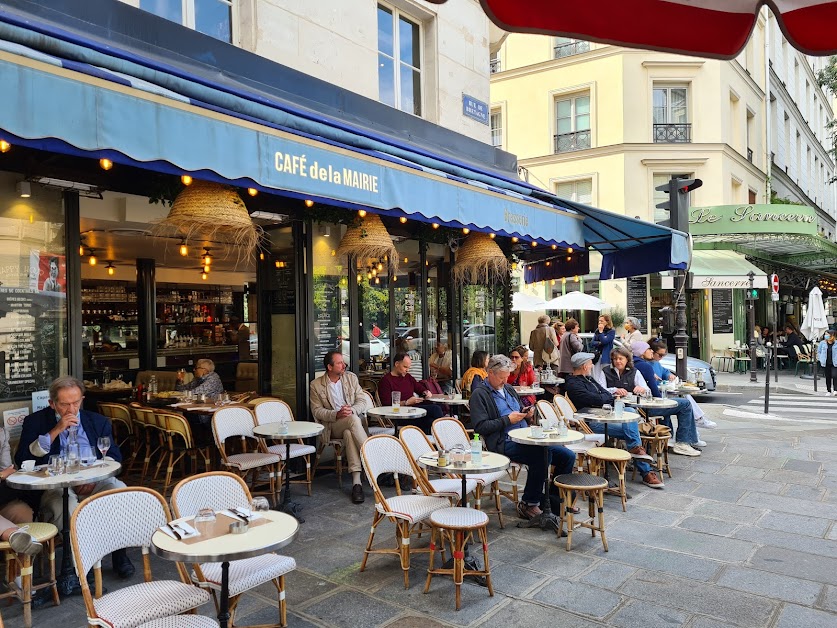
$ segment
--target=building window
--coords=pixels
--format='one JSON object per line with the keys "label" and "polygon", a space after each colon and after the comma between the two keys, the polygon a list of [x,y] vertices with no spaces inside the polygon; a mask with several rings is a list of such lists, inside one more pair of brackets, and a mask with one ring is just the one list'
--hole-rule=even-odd
{"label": "building window", "polygon": [[491,143],[493,147],[502,148],[503,144],[503,136],[502,113],[501,109],[491,111],[490,119],[491,139]]}
{"label": "building window", "polygon": [[[673,176],[680,178],[689,179],[693,178],[693,175],[689,173],[656,173],[653,175],[652,198],[652,213],[654,217],[654,222],[658,224],[669,221],[670,215],[668,210],[657,207],[658,205],[668,202],[669,196],[668,192],[657,190],[656,188],[668,183]],[[692,196],[692,204],[694,204],[694,200]]]}
{"label": "building window", "polygon": [[396,9],[378,4],[378,54],[379,100],[384,103],[417,116],[422,116],[422,79],[421,30],[419,24],[406,16]]}
{"label": "building window", "polygon": [[684,86],[655,86],[653,90],[653,135],[655,143],[674,143],[691,142],[691,125],[688,121],[688,88]]}
{"label": "building window", "polygon": [[593,205],[592,190],[592,178],[578,180],[559,183],[556,186],[556,195],[564,199],[582,204],[589,205]]}
{"label": "building window", "polygon": [[232,18],[233,0],[140,0],[140,8],[151,13],[180,24],[228,43],[232,43]]}
{"label": "building window", "polygon": [[555,104],[556,126],[556,133],[554,137],[554,152],[558,153],[586,149],[591,147],[590,116],[590,95],[585,95],[557,100]]}
{"label": "building window", "polygon": [[752,189],[748,189],[748,202],[750,205],[757,204],[757,193],[756,191]]}
{"label": "building window", "polygon": [[563,37],[555,37],[553,47],[553,58],[558,59],[583,53],[590,50],[590,42]]}
{"label": "building window", "polygon": [[490,53],[490,73],[493,74],[501,71],[502,67],[501,60],[499,56],[499,51]]}

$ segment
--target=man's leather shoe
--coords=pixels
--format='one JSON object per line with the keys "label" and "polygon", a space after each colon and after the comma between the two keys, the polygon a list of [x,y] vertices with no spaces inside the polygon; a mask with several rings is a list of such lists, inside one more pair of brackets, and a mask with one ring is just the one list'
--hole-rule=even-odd
{"label": "man's leather shoe", "polygon": [[128,556],[126,549],[121,549],[113,552],[112,555],[113,568],[114,570],[120,578],[125,579],[129,578],[135,574],[135,568]]}
{"label": "man's leather shoe", "polygon": [[362,486],[361,484],[354,484],[351,493],[351,497],[352,503],[359,504],[364,502],[365,498]]}

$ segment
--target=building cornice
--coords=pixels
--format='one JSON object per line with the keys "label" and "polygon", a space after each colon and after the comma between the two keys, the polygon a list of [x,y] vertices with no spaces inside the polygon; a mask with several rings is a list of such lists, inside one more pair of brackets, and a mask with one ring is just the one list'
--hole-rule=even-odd
{"label": "building cornice", "polygon": [[530,75],[563,68],[614,56],[625,53],[624,49],[612,46],[608,46],[600,48],[594,48],[586,52],[557,59],[548,59],[538,63],[500,71],[490,75],[490,83],[494,83]]}
{"label": "building cornice", "polygon": [[[709,159],[706,153],[717,153],[724,152],[725,144],[674,144],[652,143],[619,143],[582,150],[563,153],[543,155],[526,159],[519,159],[519,164],[528,167],[533,167],[581,161],[580,160],[641,153],[650,155],[640,161],[645,165],[669,164],[674,162],[695,165],[704,165]],[[657,152],[670,152],[673,146],[677,146],[677,154],[676,158],[656,157],[652,156]]]}
{"label": "building cornice", "polygon": [[760,99],[764,100],[766,96],[765,90],[760,87],[747,69],[744,68],[736,59],[734,59],[729,62],[731,66],[736,72],[748,85],[751,89]]}

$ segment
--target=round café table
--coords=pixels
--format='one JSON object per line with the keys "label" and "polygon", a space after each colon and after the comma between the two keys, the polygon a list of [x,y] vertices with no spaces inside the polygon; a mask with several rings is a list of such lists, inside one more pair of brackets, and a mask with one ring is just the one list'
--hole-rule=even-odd
{"label": "round caf\u00e9 table", "polygon": [[406,406],[402,403],[397,413],[392,406],[388,406],[374,407],[367,410],[367,415],[380,416],[386,417],[396,424],[396,431],[400,430],[400,422],[404,422],[423,417],[427,414],[426,410],[420,407]]}
{"label": "round caf\u00e9 table", "polygon": [[282,424],[278,422],[264,424],[254,427],[254,434],[262,437],[285,442],[286,447],[285,464],[285,486],[284,495],[280,506],[280,510],[297,518],[301,524],[305,521],[297,512],[302,509],[302,505],[290,500],[290,474],[289,470],[291,441],[299,439],[318,436],[324,429],[324,425],[314,422],[293,420],[286,423],[288,433],[278,433]]}
{"label": "round caf\u00e9 table", "polygon": [[675,409],[678,405],[677,401],[672,399],[666,399],[654,397],[649,400],[644,398],[640,398],[634,401],[630,396],[625,398],[625,405],[637,408],[647,419],[647,411],[653,409]]}
{"label": "round caf\u00e9 table", "polygon": [[23,490],[37,490],[44,491],[54,489],[63,489],[63,520],[62,539],[63,545],[61,571],[57,579],[57,586],[59,593],[63,596],[68,596],[80,592],[79,580],[75,573],[71,552],[70,533],[69,488],[85,484],[93,484],[117,475],[122,468],[120,463],[110,460],[100,461],[95,464],[85,467],[74,473],[65,473],[54,476],[46,475],[46,466],[37,471],[29,472],[20,470],[7,477],[6,484],[11,488]]}
{"label": "round caf\u00e9 table", "polygon": [[541,505],[542,514],[530,520],[528,527],[539,527],[544,530],[551,529],[560,534],[561,528],[558,517],[552,513],[549,497],[549,475],[550,457],[548,447],[552,445],[564,445],[584,441],[584,434],[574,430],[568,430],[566,436],[562,436],[556,431],[544,432],[544,438],[532,438],[530,426],[511,430],[507,433],[511,441],[521,444],[532,445],[543,447],[545,470],[544,491],[542,496]]}
{"label": "round caf\u00e9 table", "polygon": [[544,393],[545,391],[542,387],[536,386],[514,386],[513,388],[518,395],[534,395],[536,396]]}
{"label": "round caf\u00e9 table", "polygon": [[[638,423],[641,417],[637,412],[624,412],[622,417],[617,418],[615,413],[603,411],[601,408],[587,410],[573,413],[586,421],[604,423],[604,428],[605,446],[607,446],[607,441],[609,437],[608,430],[609,424]],[[604,478],[609,481],[609,467],[605,464]]]}
{"label": "round caf\u00e9 table", "polygon": [[299,532],[299,522],[288,514],[272,511],[262,511],[258,513],[268,520],[268,524],[252,525],[247,532],[240,534],[228,534],[196,542],[192,539],[178,540],[159,530],[154,533],[151,539],[151,552],[167,560],[190,563],[221,563],[222,576],[218,618],[221,628],[228,628],[230,616],[229,609],[229,561],[238,560],[260,556],[277,550],[291,543]]}

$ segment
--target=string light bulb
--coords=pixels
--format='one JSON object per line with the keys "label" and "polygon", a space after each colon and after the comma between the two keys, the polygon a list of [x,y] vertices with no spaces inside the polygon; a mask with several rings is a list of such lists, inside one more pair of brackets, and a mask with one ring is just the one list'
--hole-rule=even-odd
{"label": "string light bulb", "polygon": [[383,270],[383,264],[379,262],[376,267],[379,272]]}
{"label": "string light bulb", "polygon": [[399,218],[400,222],[403,224],[407,223],[407,220],[409,220],[405,217],[403,216]]}
{"label": "string light bulb", "polygon": [[8,141],[4,140],[0,140],[0,153],[4,153],[8,152],[11,148],[11,144]]}
{"label": "string light bulb", "polygon": [[212,258],[210,254],[210,248],[204,248],[203,261],[204,265],[208,265],[207,266],[211,264]]}
{"label": "string light bulb", "polygon": [[82,258],[84,255],[84,245],[82,244],[80,244],[79,249],[79,254]]}
{"label": "string light bulb", "polygon": [[552,244],[551,246],[552,250],[556,250],[557,249],[557,245],[556,244]]}
{"label": "string light bulb", "polygon": [[331,255],[332,257],[336,257],[337,254],[335,249],[332,249],[331,251]]}
{"label": "string light bulb", "polygon": [[260,251],[259,256],[259,258],[262,262],[265,258],[265,255],[263,251]]}
{"label": "string light bulb", "polygon": [[573,253],[573,249],[574,250],[572,247],[568,247],[567,251],[569,254]]}
{"label": "string light bulb", "polygon": [[367,213],[367,211],[362,209],[358,211],[358,215],[362,218],[366,217]]}
{"label": "string light bulb", "polygon": [[371,280],[372,278],[372,274],[371,272],[367,272],[366,275],[367,280]]}
{"label": "string light bulb", "polygon": [[463,228],[463,234],[468,235],[470,233],[470,229],[468,228]]}
{"label": "string light bulb", "polygon": [[519,240],[520,239],[516,236],[513,236],[511,240],[512,240],[513,243],[517,243]]}
{"label": "string light bulb", "polygon": [[438,229],[440,225],[438,224],[440,223],[432,223],[432,228],[434,229]]}
{"label": "string light bulb", "polygon": [[253,197],[257,196],[259,191],[255,188],[249,187],[247,190],[248,194],[252,197]]}
{"label": "string light bulb", "polygon": [[204,281],[208,279],[208,275],[206,272],[202,272],[204,273],[201,273],[201,277]]}
{"label": "string light bulb", "polygon": [[494,239],[496,238],[496,234],[494,233],[490,233],[489,236],[489,238],[493,240]]}
{"label": "string light bulb", "polygon": [[405,264],[408,263],[408,257],[405,256],[403,260],[403,261]]}
{"label": "string light bulb", "polygon": [[181,178],[181,182],[184,186],[188,186],[192,184],[193,180],[193,178],[189,175],[182,175]]}
{"label": "string light bulb", "polygon": [[184,238],[181,242],[179,249],[180,256],[184,256],[184,257],[188,255],[188,248],[186,239]]}
{"label": "string light bulb", "polygon": [[380,285],[380,279],[379,277],[375,277],[375,284]]}
{"label": "string light bulb", "polygon": [[106,265],[107,273],[108,275],[113,276],[115,273],[115,268],[112,262],[109,262],[107,266]]}
{"label": "string light bulb", "polygon": [[90,248],[89,251],[89,256],[88,261],[89,265],[94,266],[96,265],[98,261],[94,253],[94,249]]}
{"label": "string light bulb", "polygon": [[580,281],[579,280],[579,276],[577,275],[575,275],[573,280],[576,282]]}
{"label": "string light bulb", "polygon": [[204,265],[203,270],[205,273],[209,273],[211,269],[209,265]]}
{"label": "string light bulb", "polygon": [[99,165],[103,170],[108,171],[112,169],[114,165],[112,161],[106,158],[101,158],[99,161]]}
{"label": "string light bulb", "polygon": [[[307,206],[306,207],[310,208],[314,205],[314,201],[310,199],[306,199],[303,203]],[[364,213],[360,215],[363,216],[366,214]]]}

